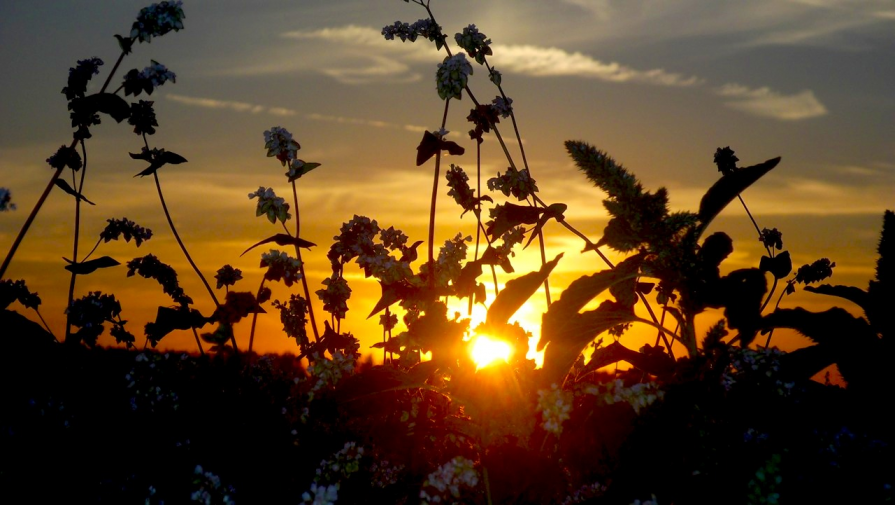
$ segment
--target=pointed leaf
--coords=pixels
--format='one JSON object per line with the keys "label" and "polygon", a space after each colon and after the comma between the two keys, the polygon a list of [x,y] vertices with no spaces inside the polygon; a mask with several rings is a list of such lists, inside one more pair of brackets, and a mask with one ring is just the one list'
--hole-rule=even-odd
{"label": "pointed leaf", "polygon": [[137,160],[152,161],[152,154],[150,150],[146,150],[139,153],[128,153],[131,158]]}
{"label": "pointed leaf", "polygon": [[120,263],[114,259],[108,256],[103,256],[103,257],[96,259],[78,263],[75,263],[70,260],[62,258],[70,264],[64,267],[67,270],[79,275],[83,275],[91,273],[100,268],[106,268],[119,265]]}
{"label": "pointed leaf", "polygon": [[119,123],[130,116],[130,106],[124,99],[117,95],[110,93],[97,93],[84,98],[84,107],[93,113],[100,112],[110,115],[115,121]]}
{"label": "pointed leaf", "polygon": [[518,310],[539,288],[544,282],[562,257],[562,252],[551,261],[544,264],[540,270],[522,276],[507,282],[506,287],[498,294],[488,310],[486,324],[490,326],[495,326],[507,324],[509,320]]}
{"label": "pointed leaf", "polygon": [[776,279],[783,279],[792,272],[792,263],[790,255],[788,251],[784,251],[772,258],[765,256],[761,257],[759,269],[764,272],[769,272],[773,274]]}
{"label": "pointed leaf", "polygon": [[552,304],[543,317],[542,334],[537,347],[538,351],[542,350],[547,343],[567,333],[566,327],[579,315],[579,311],[598,295],[616,283],[636,277],[642,260],[641,254],[629,258],[618,264],[614,269],[601,271],[589,276],[582,277],[574,281],[562,293],[560,298]]}
{"label": "pointed leaf", "polygon": [[734,198],[773,168],[780,162],[781,158],[777,157],[756,165],[739,169],[724,175],[706,192],[701,201],[698,215],[704,229]]}
{"label": "pointed leaf", "polygon": [[164,163],[175,164],[179,164],[187,162],[187,160],[178,154],[173,152],[165,151],[161,153],[160,157]]}
{"label": "pointed leaf", "polygon": [[438,152],[439,148],[439,140],[435,135],[428,131],[425,131],[422,139],[417,148],[418,151],[416,161],[417,167],[422,165]]}
{"label": "pointed leaf", "polygon": [[60,178],[57,178],[54,183],[58,187],[70,195],[74,196],[78,199],[87,203],[91,205],[96,205],[81,194],[76,191],[64,180]]}
{"label": "pointed leaf", "polygon": [[277,234],[261,241],[251,246],[243,252],[240,256],[242,256],[252,249],[261,245],[273,242],[281,246],[286,246],[291,245],[308,249],[316,244],[305,240],[298,237],[294,237],[288,234]]}
{"label": "pointed leaf", "polygon": [[537,224],[540,215],[546,211],[540,208],[528,206],[522,206],[510,203],[496,206],[492,211],[493,220],[488,222],[486,233],[492,237],[492,242],[495,241],[508,231],[522,224]]}
{"label": "pointed leaf", "polygon": [[870,303],[870,297],[868,292],[854,286],[834,285],[825,284],[817,286],[805,286],[804,290],[815,293],[836,296],[848,300],[856,304],[866,311]]}
{"label": "pointed leaf", "polygon": [[157,316],[155,322],[147,323],[145,327],[146,336],[155,346],[159,340],[174,330],[185,330],[202,327],[209,321],[199,311],[194,309],[188,310],[182,308],[176,309],[160,306],[157,312]]}
{"label": "pointed leaf", "polygon": [[549,219],[553,218],[560,222],[564,219],[563,214],[567,208],[567,204],[557,203],[558,204],[553,204],[546,208],[531,233],[528,241],[522,249],[526,249],[528,246],[537,235]]}

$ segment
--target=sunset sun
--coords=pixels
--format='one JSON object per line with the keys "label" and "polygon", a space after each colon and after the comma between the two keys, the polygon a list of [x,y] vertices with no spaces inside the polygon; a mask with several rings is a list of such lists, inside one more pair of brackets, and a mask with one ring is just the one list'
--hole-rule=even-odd
{"label": "sunset sun", "polygon": [[507,362],[512,351],[511,346],[507,342],[490,338],[482,335],[477,337],[471,351],[472,357],[477,369],[483,368],[495,361],[500,360]]}

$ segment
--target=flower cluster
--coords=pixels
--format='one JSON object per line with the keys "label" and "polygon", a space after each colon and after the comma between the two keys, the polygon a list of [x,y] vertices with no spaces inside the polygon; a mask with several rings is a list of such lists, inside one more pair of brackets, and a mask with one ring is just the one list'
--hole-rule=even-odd
{"label": "flower cluster", "polygon": [[78,60],[76,67],[69,69],[67,85],[62,91],[66,96],[66,100],[70,101],[76,98],[81,98],[85,97],[87,84],[91,78],[99,73],[98,67],[104,64],[101,59],[95,57],[84,60]]}
{"label": "flower cluster", "polygon": [[106,295],[96,291],[72,301],[71,306],[65,311],[68,315],[68,320],[72,325],[80,328],[75,337],[79,340],[83,341],[90,346],[95,346],[97,338],[104,332],[104,322],[109,322],[113,324],[111,333],[118,343],[125,343],[127,347],[131,347],[136,338],[124,328],[126,322],[119,319],[121,307],[114,295]]}
{"label": "flower cluster", "polygon": [[176,74],[168,70],[166,66],[152,59],[151,64],[140,71],[133,69],[126,74],[122,85],[126,96],[131,95],[137,96],[142,92],[151,95],[154,90],[168,81],[176,82]]}
{"label": "flower cluster", "polygon": [[9,189],[0,187],[0,212],[5,211],[10,211],[16,209],[16,205],[11,202],[11,193]]}
{"label": "flower cluster", "polygon": [[176,271],[170,266],[160,261],[156,256],[150,254],[140,258],[135,258],[127,263],[128,270],[127,277],[131,277],[138,273],[141,277],[155,279],[162,287],[164,292],[170,296],[174,301],[182,306],[190,305],[194,302],[179,285]]}
{"label": "flower cluster", "polygon": [[324,304],[324,310],[330,313],[334,317],[338,319],[344,319],[348,310],[347,300],[351,297],[351,290],[347,282],[342,276],[334,275],[321,281],[325,288],[315,291],[319,298]]}
{"label": "flower cluster", "polygon": [[585,393],[598,397],[606,404],[611,404],[623,402],[628,403],[634,410],[638,414],[645,408],[664,397],[664,393],[655,382],[651,382],[634,384],[633,386],[626,387],[620,378],[602,385],[598,384],[588,385],[585,389]]}
{"label": "flower cluster", "polygon": [[142,8],[137,17],[137,20],[133,23],[130,35],[130,39],[136,39],[142,42],[151,42],[151,38],[161,36],[171,31],[178,31],[184,27],[182,21],[185,17],[182,7],[182,1],[178,0],[173,2],[165,1]]}
{"label": "flower cluster", "polygon": [[148,134],[152,135],[156,132],[155,128],[158,124],[155,112],[153,107],[154,101],[148,101],[140,100],[130,105],[130,114],[128,118],[128,123],[134,127],[134,133],[138,135]]}
{"label": "flower cluster", "polygon": [[335,505],[338,499],[338,493],[339,485],[337,484],[326,486],[319,486],[316,484],[311,484],[310,491],[302,493],[302,505]]}
{"label": "flower cluster", "polygon": [[277,197],[272,188],[259,187],[258,190],[248,195],[249,199],[258,198],[256,210],[256,217],[266,215],[267,219],[274,225],[278,220],[283,223],[292,218],[288,211],[290,207],[283,197]]}
{"label": "flower cluster", "polygon": [[222,484],[220,477],[210,471],[206,471],[198,464],[194,470],[195,477],[192,484],[199,487],[190,495],[191,501],[201,503],[207,505],[222,503],[223,504],[231,504],[235,503],[234,497],[235,491],[232,485],[226,485]]}
{"label": "flower cluster", "polygon": [[425,18],[417,21],[411,24],[404,22],[397,21],[382,28],[381,33],[386,40],[394,40],[396,36],[403,42],[410,41],[415,42],[419,36],[436,43],[439,49],[443,43],[444,39],[441,33],[441,27],[435,23],[429,18]]}
{"label": "flower cluster", "polygon": [[217,270],[215,277],[217,282],[216,289],[219,289],[224,286],[233,286],[238,281],[242,279],[242,271],[227,264]]}
{"label": "flower cluster", "polygon": [[519,200],[525,200],[535,193],[539,191],[535,180],[531,177],[528,169],[524,168],[520,171],[513,167],[508,167],[506,172],[502,176],[500,173],[495,177],[488,180],[487,184],[490,191],[501,191],[506,197],[511,194]]}
{"label": "flower cluster", "polygon": [[268,150],[267,157],[275,157],[280,161],[283,166],[291,165],[292,162],[297,159],[297,152],[300,148],[299,143],[293,139],[292,135],[289,131],[281,127],[275,126],[264,132],[265,148]]}
{"label": "flower cluster", "polygon": [[0,281],[0,309],[4,309],[14,301],[17,301],[27,308],[36,309],[42,303],[37,293],[31,293],[24,280],[19,280],[13,281],[9,279],[4,279]]}
{"label": "flower cluster", "polygon": [[152,230],[140,226],[126,218],[118,219],[107,219],[108,224],[100,234],[100,238],[107,243],[112,240],[118,240],[122,235],[127,243],[133,238],[137,247],[152,237]]}
{"label": "flower cluster", "polygon": [[735,383],[748,380],[760,385],[768,385],[774,389],[778,395],[786,397],[793,393],[795,382],[784,382],[777,377],[780,366],[780,359],[786,353],[776,348],[760,348],[755,350],[748,348],[729,348],[730,360],[729,365],[722,375],[721,382],[725,389],[729,391]]}
{"label": "flower cluster", "polygon": [[771,229],[765,228],[761,231],[759,240],[768,248],[775,248],[781,251],[783,247],[782,238],[782,232],[775,228]]}
{"label": "flower cluster", "polygon": [[185,353],[175,356],[168,353],[163,354],[153,353],[140,353],[135,357],[136,365],[124,376],[127,383],[127,389],[131,391],[130,404],[132,411],[144,411],[152,413],[167,411],[176,411],[179,407],[179,395],[169,387],[158,382],[159,378],[165,376],[159,368],[166,367],[180,367],[188,363],[189,355]]}
{"label": "flower cluster", "polygon": [[371,476],[371,485],[380,488],[384,488],[397,483],[400,475],[406,466],[402,464],[392,466],[388,460],[383,460],[379,461],[374,461],[370,468]]}
{"label": "flower cluster", "polygon": [[805,264],[798,269],[796,274],[795,281],[799,283],[809,284],[823,280],[831,276],[833,273],[832,269],[836,266],[835,262],[831,262],[828,258],[822,258],[809,265]]}
{"label": "flower cluster", "polygon": [[[381,230],[377,222],[366,217],[355,215],[351,220],[343,224],[340,230],[340,235],[336,236],[328,254],[334,273],[340,273],[343,265],[356,258],[357,263],[364,271],[367,277],[372,276],[387,284],[395,283],[412,276],[410,265],[416,251],[406,246],[407,236],[402,232],[391,227],[386,230]],[[389,251],[401,252],[402,256],[397,260]],[[377,234],[381,243],[376,243]]]}
{"label": "flower cluster", "polygon": [[492,101],[491,108],[501,117],[505,119],[511,117],[513,110],[512,105],[513,101],[510,97],[505,98],[501,96],[496,96]]}
{"label": "flower cluster", "polygon": [[726,175],[727,174],[735,172],[737,169],[736,163],[740,160],[735,155],[733,150],[729,146],[724,148],[717,148],[714,157],[714,162],[717,166],[719,171]]}
{"label": "flower cluster", "polygon": [[428,475],[420,492],[421,504],[440,503],[452,498],[457,499],[461,498],[461,490],[472,490],[478,485],[479,476],[475,468],[474,462],[461,456],[456,456],[450,461],[440,466],[433,472]]}
{"label": "flower cluster", "polygon": [[538,410],[540,411],[542,419],[542,427],[547,431],[559,436],[562,431],[562,423],[570,418],[570,414],[572,407],[572,394],[568,392],[561,390],[555,382],[549,389],[542,389],[538,390]]}
{"label": "flower cluster", "polygon": [[320,485],[325,484],[338,483],[352,474],[358,472],[360,468],[360,463],[364,453],[364,448],[356,446],[355,442],[346,442],[342,449],[333,454],[329,459],[321,461],[316,471],[316,475],[314,479],[314,483]]}
{"label": "flower cluster", "polygon": [[[464,237],[459,232],[452,239],[446,240],[439,252],[435,265],[436,286],[445,286],[458,281],[462,269],[461,262],[466,259],[468,247],[466,242],[471,242],[471,236]],[[423,264],[420,269],[421,273],[428,275],[428,264]]]}
{"label": "flower cluster", "polygon": [[82,167],[81,157],[75,149],[66,145],[62,145],[57,151],[46,160],[51,167],[58,170],[62,170],[67,166],[76,171]]}
{"label": "flower cluster", "polygon": [[461,94],[463,90],[467,85],[469,75],[473,75],[473,70],[464,53],[459,53],[455,55],[446,57],[438,67],[436,74],[436,81],[438,94],[444,100],[452,98],[461,99]]}
{"label": "flower cluster", "polygon": [[291,294],[288,303],[282,303],[278,300],[274,300],[273,304],[280,312],[280,319],[283,324],[283,329],[287,336],[295,339],[302,348],[308,344],[309,340],[306,330],[308,309],[308,303],[304,298],[298,295]]}
{"label": "flower cluster", "polygon": [[265,280],[278,281],[282,280],[287,286],[291,286],[295,282],[301,279],[301,261],[291,257],[286,253],[272,249],[267,253],[262,253],[262,257],[260,266],[268,269],[264,276]]}
{"label": "flower cluster", "polygon": [[480,64],[484,64],[485,56],[493,54],[490,47],[491,41],[484,34],[480,33],[475,24],[470,24],[459,33],[455,34],[455,39],[458,45],[467,52],[468,55],[476,60]]}
{"label": "flower cluster", "polygon": [[354,372],[356,361],[353,354],[347,355],[337,350],[332,355],[331,360],[315,352],[309,358],[310,364],[309,371],[314,381],[311,387],[311,397],[315,393],[334,387],[342,378],[349,376]]}

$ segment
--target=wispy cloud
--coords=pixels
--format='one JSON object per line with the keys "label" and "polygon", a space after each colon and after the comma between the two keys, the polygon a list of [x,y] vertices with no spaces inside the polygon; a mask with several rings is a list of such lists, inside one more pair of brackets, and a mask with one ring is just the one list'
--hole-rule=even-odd
{"label": "wispy cloud", "polygon": [[[255,114],[264,113],[281,117],[294,116],[298,114],[295,110],[281,107],[271,107],[243,102],[214,99],[209,98],[193,97],[175,94],[167,94],[166,98],[185,105],[212,109],[225,109],[243,113],[250,113]],[[423,126],[407,124],[399,124],[376,120],[311,113],[302,115],[307,119],[316,121],[364,126],[379,128],[400,129],[415,132],[424,132],[427,128]]]}
{"label": "wispy cloud", "polygon": [[292,116],[296,115],[296,111],[290,109],[279,107],[268,107],[244,102],[223,100],[197,97],[191,97],[177,94],[169,93],[165,97],[170,100],[187,105],[213,109],[226,109],[244,113],[250,113],[254,114],[265,113],[276,116]]}
{"label": "wispy cloud", "polygon": [[[598,79],[611,82],[637,82],[666,86],[690,86],[700,84],[702,80],[694,76],[685,76],[660,69],[639,70],[614,62],[604,62],[580,52],[569,52],[558,48],[527,45],[502,45],[496,44],[492,46],[495,55],[492,62],[502,70],[535,77],[566,76]],[[350,71],[338,68],[323,68],[323,72],[345,83],[352,84],[363,83],[378,79],[394,80],[399,72],[404,72],[406,81],[420,78],[409,67],[392,59],[374,55],[385,51],[402,56],[410,61],[429,62],[437,61],[437,52],[428,43],[420,41],[416,43],[385,40],[378,29],[353,25],[308,31],[294,31],[281,34],[286,38],[309,40],[320,40],[364,47],[372,64]]]}
{"label": "wispy cloud", "polygon": [[812,90],[804,90],[798,93],[790,95],[784,95],[767,87],[755,88],[749,88],[739,84],[729,83],[715,89],[717,94],[730,100],[725,102],[725,106],[754,115],[786,121],[793,121],[807,119],[822,116],[828,113],[827,109],[815,96]]}

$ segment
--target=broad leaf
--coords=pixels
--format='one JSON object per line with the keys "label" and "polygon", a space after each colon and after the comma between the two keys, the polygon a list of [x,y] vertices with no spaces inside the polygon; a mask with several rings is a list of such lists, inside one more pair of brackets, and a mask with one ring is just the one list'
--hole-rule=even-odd
{"label": "broad leaf", "polygon": [[534,224],[538,223],[540,215],[546,211],[544,209],[530,206],[522,206],[510,203],[506,203],[498,206],[491,210],[493,219],[487,223],[487,228],[486,233],[492,237],[492,242],[495,241],[508,231],[522,224]]}
{"label": "broad leaf", "polygon": [[309,249],[316,245],[316,244],[288,234],[278,234],[261,241],[251,246],[243,252],[240,256],[242,256],[252,249],[261,245],[273,242],[281,246],[290,246],[288,245]]}
{"label": "broad leaf", "polygon": [[528,240],[523,249],[527,248],[543,227],[549,219],[555,219],[560,223],[564,218],[564,213],[567,209],[567,204],[558,203],[557,204],[553,204],[546,208],[538,220],[535,227],[531,232]]}
{"label": "broad leaf", "polygon": [[93,114],[97,112],[101,112],[110,115],[115,121],[119,123],[130,116],[130,106],[124,99],[117,95],[110,93],[97,93],[84,98],[83,106]]}
{"label": "broad leaf", "polygon": [[145,325],[145,330],[147,338],[152,342],[153,347],[166,335],[175,330],[185,330],[202,327],[209,321],[198,310],[194,309],[189,310],[183,309],[175,309],[159,306],[155,322],[150,322]]}
{"label": "broad leaf", "polygon": [[767,256],[762,256],[760,263],[759,269],[764,272],[769,272],[773,274],[776,279],[783,279],[792,272],[792,261],[788,251],[784,251],[772,258]]}
{"label": "broad leaf", "polygon": [[723,176],[706,192],[701,201],[698,215],[703,229],[735,198],[752,184],[780,163],[781,158],[777,157],[760,164],[739,169]]}
{"label": "broad leaf", "polygon": [[539,288],[544,282],[562,257],[562,252],[551,261],[544,264],[540,270],[522,276],[507,282],[506,286],[497,296],[489,308],[486,321],[487,325],[503,325],[508,323],[509,318],[513,316],[518,310]]}
{"label": "broad leaf", "polygon": [[74,196],[78,199],[92,205],[96,204],[89,200],[80,193],[75,190],[64,180],[60,178],[57,178],[54,183],[58,187],[68,194]]}
{"label": "broad leaf", "polygon": [[416,161],[416,166],[421,166],[433,156],[443,150],[452,155],[462,155],[466,150],[454,142],[450,141],[445,141],[439,138],[431,132],[426,131],[420,143],[417,148],[418,151]]}
{"label": "broad leaf", "polygon": [[106,268],[119,265],[120,263],[114,259],[108,256],[103,256],[103,257],[83,262],[76,263],[66,258],[62,258],[70,264],[65,266],[64,268],[69,271],[79,275],[83,275],[91,273],[100,268]]}

